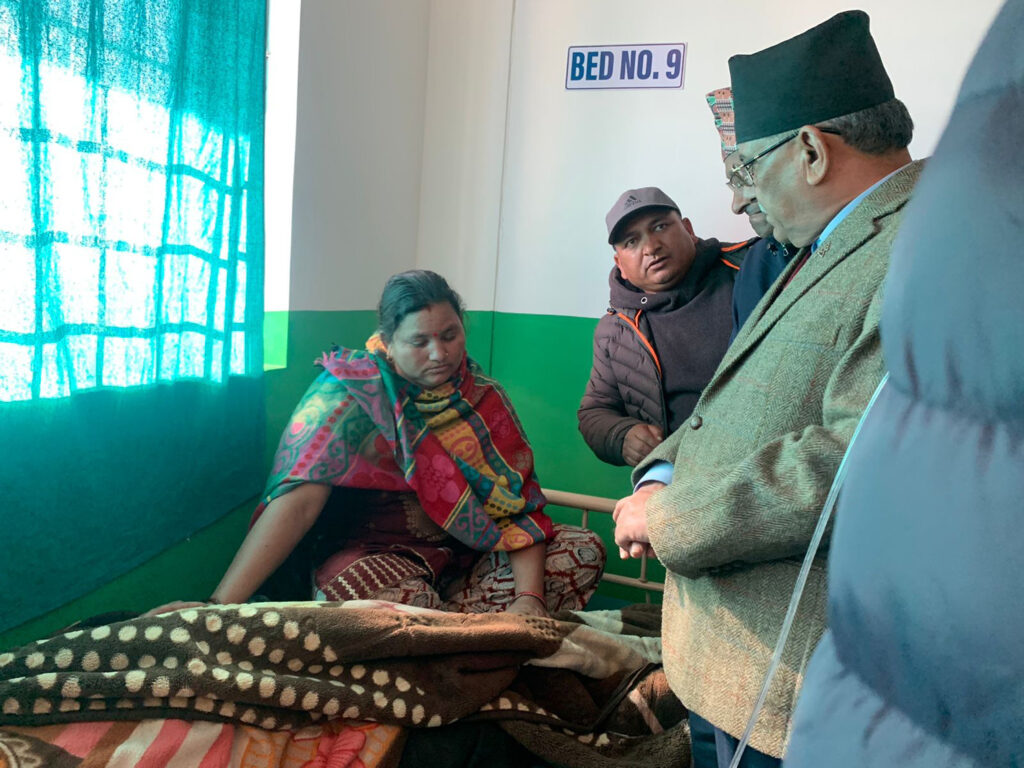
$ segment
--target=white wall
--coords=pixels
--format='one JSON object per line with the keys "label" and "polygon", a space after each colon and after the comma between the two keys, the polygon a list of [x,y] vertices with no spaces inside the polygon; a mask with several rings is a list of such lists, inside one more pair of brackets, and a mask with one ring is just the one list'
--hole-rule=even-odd
{"label": "white wall", "polygon": [[374,308],[385,280],[391,273],[414,266],[417,247],[430,6],[427,0],[303,0],[301,14],[291,260],[290,310],[338,310]]}
{"label": "white wall", "polygon": [[289,304],[293,195],[300,18],[301,0],[271,0],[268,4],[268,21],[266,79],[266,100],[269,107],[265,119],[265,210],[272,214],[265,216],[265,311],[287,310]]}
{"label": "white wall", "polygon": [[423,163],[417,265],[435,270],[450,278],[470,309],[490,309],[494,307],[501,198],[513,0],[489,0],[482,2],[459,0],[433,0],[431,10]]}
{"label": "white wall", "polygon": [[[728,55],[753,52],[787,38],[849,7],[849,0],[735,0],[726,7],[710,0],[649,0],[627,4],[616,0],[517,0],[515,13],[509,131],[499,263],[497,308],[501,311],[598,316],[606,306],[611,252],[605,241],[604,215],[621,191],[632,186],[661,185],[691,219],[699,234],[737,240],[752,236],[743,218],[731,215],[713,122],[703,94],[729,83]],[[857,4],[870,14],[872,31],[899,96],[906,102],[919,127],[911,149],[916,157],[930,154],[953,105],[958,85],[984,32],[1000,5],[999,0],[862,0]],[[680,90],[564,91],[564,69],[568,45],[688,42],[684,89]]]}
{"label": "white wall", "polygon": [[[662,186],[692,219],[699,234],[737,240],[750,236],[745,220],[730,213],[716,134],[703,94],[728,83],[728,55],[752,52],[785,39],[849,7],[848,0],[734,0],[725,12],[715,0],[486,0],[382,0],[375,2],[304,0],[302,14],[292,259],[291,309],[371,309],[388,274],[416,265],[439,270],[463,293],[471,309],[598,317],[606,305],[611,253],[606,241],[603,216],[623,188],[652,184]],[[999,0],[860,0],[899,97],[906,102],[918,126],[911,151],[917,157],[930,154],[950,112],[964,71],[1000,4]],[[686,80],[683,90],[565,91],[565,53],[569,45],[687,42]]]}

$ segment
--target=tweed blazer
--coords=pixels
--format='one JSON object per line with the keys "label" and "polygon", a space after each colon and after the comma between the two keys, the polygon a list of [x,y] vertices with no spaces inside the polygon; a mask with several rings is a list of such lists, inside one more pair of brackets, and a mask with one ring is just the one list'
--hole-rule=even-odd
{"label": "tweed blazer", "polygon": [[[923,164],[917,161],[903,168],[870,193],[837,227],[787,285],[805,253],[799,251],[746,321],[698,402],[690,419],[635,468],[636,479],[657,459],[674,462],[673,482],[647,500],[648,527],[653,548],[668,570],[662,630],[666,669],[671,687],[688,708],[734,736],[741,735],[762,685],[802,559],[832,480],[859,419],[884,371],[878,328],[882,290],[893,239]],[[780,667],[750,743],[756,750],[782,757],[804,668],[824,630],[826,585],[824,561],[813,567]]]}

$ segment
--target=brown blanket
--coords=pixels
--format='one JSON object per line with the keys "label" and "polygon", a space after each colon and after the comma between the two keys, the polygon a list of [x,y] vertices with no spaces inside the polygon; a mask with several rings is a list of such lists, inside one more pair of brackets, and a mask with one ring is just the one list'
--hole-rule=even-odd
{"label": "brown blanket", "polygon": [[667,689],[660,667],[659,613],[649,609],[563,614],[552,620],[503,614],[451,614],[368,600],[343,603],[295,603],[212,606],[68,632],[0,655],[0,724],[33,725],[91,720],[132,720],[170,718],[246,723],[270,730],[295,729],[328,719],[367,720],[409,727],[436,728],[459,720],[494,719],[534,753],[566,765],[688,765],[689,753],[683,708]]}

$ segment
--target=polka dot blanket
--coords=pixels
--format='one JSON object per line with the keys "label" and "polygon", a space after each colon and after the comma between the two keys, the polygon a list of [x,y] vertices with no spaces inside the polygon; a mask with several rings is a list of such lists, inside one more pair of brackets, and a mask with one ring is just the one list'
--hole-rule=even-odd
{"label": "polka dot blanket", "polygon": [[409,728],[436,728],[458,721],[493,720],[537,755],[557,757],[561,764],[615,765],[615,758],[660,752],[669,742],[676,757],[685,748],[685,712],[668,690],[660,666],[659,619],[656,611],[565,612],[552,619],[500,614],[456,614],[374,601],[262,603],[196,608],[63,633],[0,654],[0,727],[95,721],[130,721],[165,718],[245,724],[270,731],[292,731],[337,720],[374,722]]}

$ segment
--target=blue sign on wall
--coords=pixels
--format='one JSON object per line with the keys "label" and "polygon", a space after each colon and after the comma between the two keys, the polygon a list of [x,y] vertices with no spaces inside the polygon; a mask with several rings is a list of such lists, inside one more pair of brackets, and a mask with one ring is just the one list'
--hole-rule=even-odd
{"label": "blue sign on wall", "polygon": [[682,88],[683,82],[686,47],[685,43],[671,44],[654,44],[587,46],[571,46],[568,50],[566,77],[566,89],[672,88]]}

